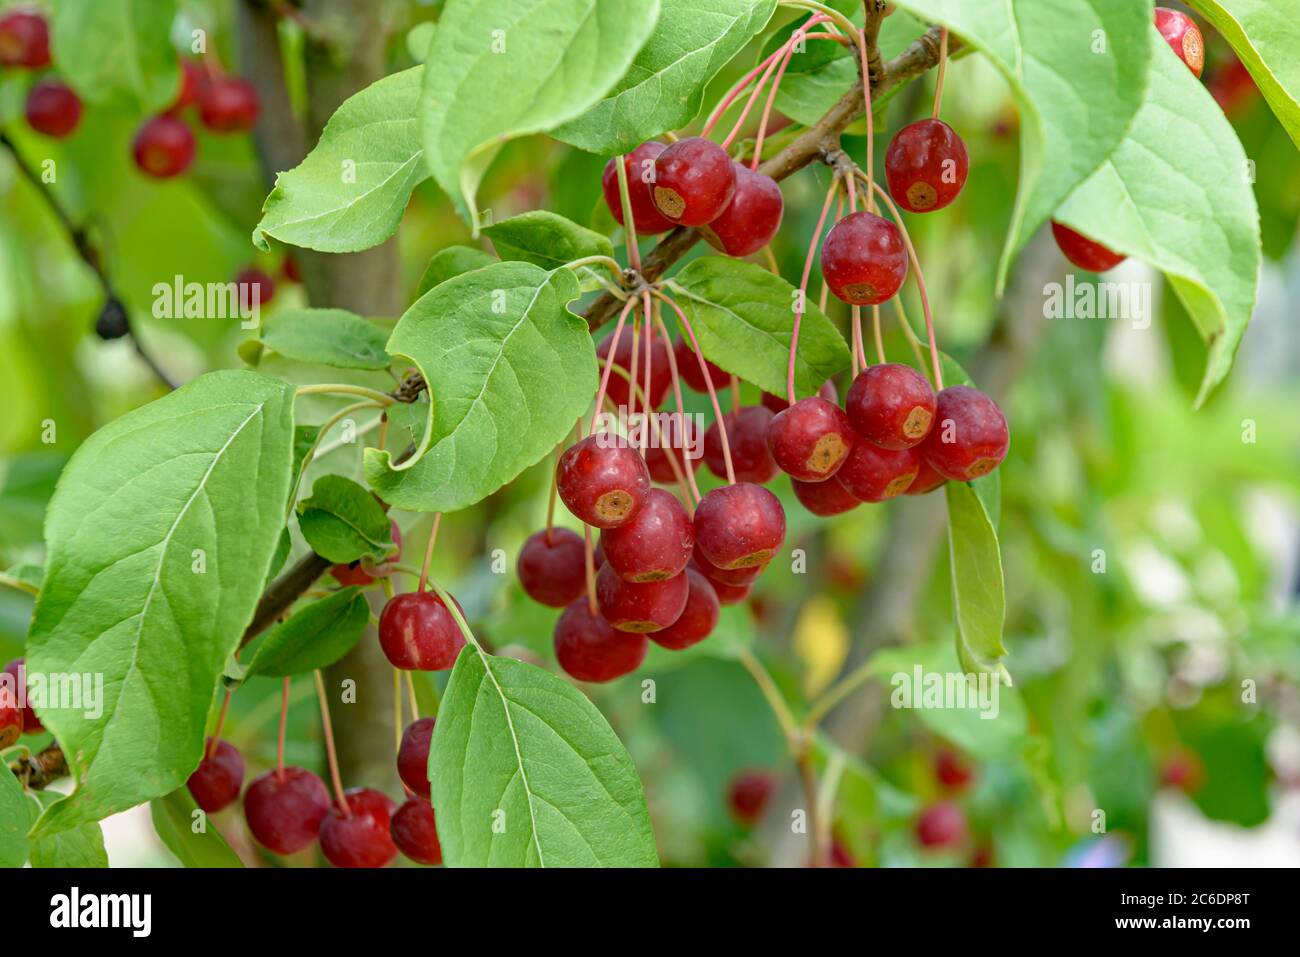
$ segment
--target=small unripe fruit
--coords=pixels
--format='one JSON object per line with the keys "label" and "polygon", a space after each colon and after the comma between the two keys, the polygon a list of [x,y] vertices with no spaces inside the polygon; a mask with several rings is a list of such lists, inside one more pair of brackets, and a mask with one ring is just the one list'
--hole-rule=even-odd
{"label": "small unripe fruit", "polygon": [[520,552],[517,564],[517,571],[522,587],[533,600],[550,607],[564,607],[582,594],[585,587],[585,543],[582,537],[568,529],[553,528],[534,533],[526,542]]}
{"label": "small unripe fruit", "polygon": [[[655,160],[666,147],[663,143],[653,140],[643,143],[624,158],[628,184],[629,198],[637,235],[650,235],[664,232],[674,228],[674,224],[663,216],[656,207],[652,194]],[[610,212],[619,225],[624,225],[624,219],[615,158],[611,158],[607,163],[602,174],[602,191]]]}
{"label": "small unripe fruit", "polygon": [[227,741],[219,740],[212,746],[211,739],[207,739],[210,750],[187,780],[187,787],[198,806],[208,813],[215,813],[230,805],[238,798],[244,775],[244,761],[238,750]]}
{"label": "small unripe fruit", "polygon": [[947,124],[937,118],[923,120],[906,125],[895,135],[886,152],[885,168],[890,194],[898,205],[911,212],[928,212],[944,208],[959,195],[966,181],[969,167],[969,155],[961,137]]}
{"label": "small unripe fruit", "polygon": [[565,451],[557,462],[557,489],[559,496],[574,515],[587,524],[599,528],[614,528],[630,520],[646,499],[651,487],[650,475],[644,461],[636,451],[620,443],[617,436],[599,433],[588,436]]}
{"label": "small unripe fruit", "polygon": [[396,809],[395,803],[383,793],[370,788],[353,788],[345,792],[347,808],[340,807],[337,803],[331,807],[321,824],[319,834],[321,849],[327,860],[336,867],[349,868],[380,868],[390,863],[398,851],[390,832],[391,819]]}
{"label": "small unripe fruit", "polygon": [[1089,239],[1076,231],[1054,220],[1051,224],[1052,233],[1061,251],[1072,264],[1081,269],[1097,273],[1104,273],[1125,260],[1126,256],[1114,252],[1101,244]]}
{"label": "small unripe fruit", "polygon": [[861,211],[850,214],[836,223],[824,241],[821,253],[822,274],[829,288],[842,301],[857,305],[875,305],[885,302],[899,291],[907,275],[908,256],[899,232],[894,224],[870,212]]}
{"label": "small unripe fruit", "polygon": [[71,88],[59,81],[46,78],[31,87],[26,103],[25,112],[28,123],[37,132],[53,138],[63,138],[69,136],[79,125],[83,111],[81,100]]}
{"label": "small unripe fruit", "polygon": [[565,672],[575,679],[590,682],[606,682],[634,671],[644,659],[649,644],[645,635],[618,631],[597,614],[591,611],[587,598],[583,596],[570,604],[557,621],[554,634],[554,648],[557,660]]}
{"label": "small unripe fruit", "polygon": [[1009,434],[1006,419],[998,405],[985,394],[971,387],[960,385],[947,388],[938,393],[935,424],[930,434],[918,449],[923,458],[943,477],[956,481],[969,481],[989,473],[999,465],[1006,456],[1009,444]]}
{"label": "small unripe fruit", "polygon": [[656,207],[663,217],[673,223],[689,226],[700,226],[710,223],[721,214],[733,197],[736,185],[733,161],[719,145],[701,137],[686,137],[666,147],[655,160],[655,180],[652,193]]}
{"label": "small unripe fruit", "polygon": [[932,426],[936,405],[936,397],[925,375],[908,366],[896,363],[885,363],[867,367],[853,382],[846,396],[845,407],[848,419],[859,436],[883,448],[896,450],[916,446],[928,435]]}

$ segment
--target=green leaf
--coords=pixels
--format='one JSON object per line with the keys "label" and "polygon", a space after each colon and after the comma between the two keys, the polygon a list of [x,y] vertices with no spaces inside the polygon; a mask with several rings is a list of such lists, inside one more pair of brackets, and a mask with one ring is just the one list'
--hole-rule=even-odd
{"label": "green leaf", "polygon": [[1300,59],[1296,52],[1300,47],[1300,0],[1188,0],[1188,6],[1205,17],[1231,45],[1292,140],[1300,147]]}
{"label": "green leaf", "polygon": [[414,188],[428,176],[419,130],[421,67],[415,67],[384,78],[346,100],[329,120],[315,148],[297,168],[277,175],[276,185],[266,201],[252,241],[266,251],[271,237],[289,244],[329,252],[353,252],[379,245],[396,231]]}
{"label": "green leaf", "polygon": [[383,508],[371,493],[355,482],[337,475],[324,475],[314,482],[311,496],[299,502],[297,508],[300,530],[315,552],[333,563],[346,564],[368,556],[378,563],[396,549],[391,532],[391,522]]}
{"label": "green leaf", "polygon": [[598,255],[613,257],[613,246],[608,237],[579,225],[557,214],[544,210],[535,210],[483,228],[502,260],[528,262],[546,269],[558,268],[581,258]]}
{"label": "green leaf", "polygon": [[594,705],[570,684],[541,669],[514,659],[486,656],[471,646],[462,651],[447,685],[432,740],[429,773],[445,861],[449,866],[562,867],[605,866],[657,866],[657,853],[641,783],[627,751]]}
{"label": "green leaf", "polygon": [[1258,210],[1249,179],[1249,164],[1234,131],[1213,99],[1166,43],[1160,41],[1151,65],[1148,98],[1126,138],[1092,176],[1069,196],[1056,218],[1110,248],[1146,261],[1166,274],[1210,350],[1197,404],[1226,376],[1253,309],[1261,258]]}
{"label": "green leaf", "polygon": [[420,281],[416,298],[420,298],[432,288],[453,277],[485,266],[497,261],[492,255],[478,248],[458,245],[442,249],[432,257]]}
{"label": "green leaf", "polygon": [[384,350],[386,335],[378,326],[355,314],[343,309],[304,308],[280,311],[262,327],[260,338],[247,340],[239,345],[240,356],[253,367],[259,364],[266,349],[296,361],[348,369],[385,370],[391,361]]}
{"label": "green leaf", "polygon": [[28,857],[29,847],[27,835],[29,819],[28,801],[18,780],[5,766],[0,765],[0,805],[0,868],[21,868]]}
{"label": "green leaf", "polygon": [[612,93],[582,115],[552,132],[558,138],[582,149],[603,154],[626,153],[647,139],[684,127],[698,115],[708,82],[766,25],[776,6],[775,0],[662,0],[662,12],[652,34]]}
{"label": "green leaf", "polygon": [[566,308],[578,294],[578,281],[567,268],[549,273],[530,263],[498,263],[445,281],[415,303],[401,319],[387,345],[390,353],[416,365],[426,380],[432,400],[422,442],[408,462],[395,465],[389,452],[367,448],[364,468],[371,488],[394,507],[426,511],[454,511],[479,501],[543,458],[571,431],[577,418],[586,413],[598,385],[595,351],[586,323]]}
{"label": "green leaf", "polygon": [[78,781],[77,791],[45,812],[36,833],[49,834],[98,819],[178,788],[200,761],[208,712],[216,683],[253,613],[281,533],[290,483],[293,386],[247,371],[213,372],[104,426],[81,445],[63,473],[48,513],[46,574],[27,645],[28,665],[35,672],[102,676],[102,695],[94,707],[36,707],[41,719],[63,747]]}
{"label": "green leaf", "polygon": [[171,27],[177,11],[177,0],[56,0],[50,29],[54,59],[61,73],[81,97],[93,103],[125,100],[153,113],[172,103],[179,89],[180,74],[176,52],[170,41]]}
{"label": "green leaf", "polygon": [[999,269],[998,286],[1003,287],[1011,260],[1068,195],[1116,150],[1140,107],[1153,44],[1153,13],[1150,1],[1126,2],[1087,0],[1008,0],[994,4],[972,3],[968,0],[898,0],[896,5],[928,21],[942,23],[988,58],[1005,75],[1022,110],[1020,186]]}
{"label": "green leaf", "polygon": [[[105,868],[109,866],[101,824],[97,822],[90,822],[69,830],[35,839],[31,842],[30,861],[33,868]],[[29,793],[30,822],[35,823],[43,809],[63,799],[63,794],[41,791]]]}
{"label": "green leaf", "polygon": [[272,630],[258,645],[242,678],[254,676],[285,677],[305,673],[334,664],[350,651],[360,639],[369,621],[370,611],[369,604],[359,588],[350,587],[306,605]]}
{"label": "green leaf", "polygon": [[950,481],[945,487],[949,520],[950,565],[957,634],[957,654],[963,669],[969,672],[1003,672],[1001,660],[1006,654],[1002,639],[1005,611],[1003,572],[997,535],[983,501],[969,484]]}
{"label": "green leaf", "polygon": [[550,130],[581,115],[617,84],[652,31],[660,13],[658,0],[448,0],[435,32],[424,71],[422,114],[425,156],[430,171],[477,233],[479,221],[475,195],[482,176],[502,144],[512,138]]}
{"label": "green leaf", "polygon": [[[183,866],[191,868],[240,868],[244,865],[213,825],[209,816],[200,811],[186,788],[182,787],[150,802],[150,809],[154,829],[165,846],[176,856]],[[195,831],[201,824],[202,830]]]}
{"label": "green leaf", "polygon": [[[784,279],[753,263],[721,256],[707,256],[692,261],[672,282],[677,302],[689,319],[705,357],[726,370],[770,393],[784,396],[797,290]],[[801,323],[795,370],[795,387],[800,397],[815,394],[825,381],[851,364],[847,345],[835,327],[809,297]]]}

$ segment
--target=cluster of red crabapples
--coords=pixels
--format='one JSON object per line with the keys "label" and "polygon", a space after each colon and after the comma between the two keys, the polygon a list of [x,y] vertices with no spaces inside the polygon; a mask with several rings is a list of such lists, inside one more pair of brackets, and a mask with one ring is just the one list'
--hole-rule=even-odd
{"label": "cluster of red crabapples", "polygon": [[[205,67],[192,60],[179,61],[180,85],[176,100],[162,113],[146,121],[136,132],[131,151],[137,167],[151,177],[166,179],[180,175],[193,164],[197,148],[195,135],[181,117],[188,108],[196,106],[201,124],[212,133],[221,134],[251,131],[258,117],[260,107],[257,92],[247,80],[225,74],[215,67]],[[81,123],[85,107],[75,91],[56,77],[47,75],[35,82],[28,92],[24,114],[32,130],[58,140],[71,136]],[[0,66],[46,71],[51,65],[49,25],[43,15],[33,10],[16,9],[0,17]]]}
{"label": "cluster of red crabapples", "polygon": [[[1156,7],[1154,12],[1155,24],[1160,34],[1196,77],[1200,79],[1204,66],[1204,39],[1193,18],[1184,13],[1163,7]],[[1096,273],[1106,272],[1123,262],[1126,257],[1087,237],[1053,219],[1051,225],[1052,233],[1061,251],[1071,263],[1081,269]]]}

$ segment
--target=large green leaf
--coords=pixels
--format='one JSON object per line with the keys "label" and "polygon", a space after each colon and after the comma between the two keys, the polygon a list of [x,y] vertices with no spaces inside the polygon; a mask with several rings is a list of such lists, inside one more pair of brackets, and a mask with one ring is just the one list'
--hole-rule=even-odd
{"label": "large green leaf", "polygon": [[349,479],[335,475],[324,475],[314,482],[311,495],[297,504],[300,530],[314,551],[331,562],[345,564],[367,557],[379,562],[395,550],[391,522],[382,506],[366,489]]}
{"label": "large green leaf", "polygon": [[1003,284],[1012,258],[1064,199],[1117,148],[1141,105],[1154,36],[1151,0],[1007,0],[995,4],[972,3],[968,0],[898,0],[897,5],[926,20],[942,23],[983,54],[1006,76],[1021,107],[1021,180],[999,271],[999,287]]}
{"label": "large green leaf", "polygon": [[243,864],[206,815],[202,814],[186,788],[182,787],[151,802],[151,817],[156,832],[163,843],[184,866],[192,868],[241,868]]}
{"label": "large green leaf", "polygon": [[27,833],[29,820],[28,801],[18,780],[4,764],[0,763],[0,828],[0,868],[21,868],[27,859],[29,847]]}
{"label": "large green leaf", "polygon": [[776,0],[662,0],[662,12],[654,31],[614,90],[580,117],[556,129],[553,135],[578,147],[603,154],[627,153],[645,140],[687,125],[699,112],[707,83],[767,24],[776,6]]}
{"label": "large green leaf", "polygon": [[1188,5],[1205,17],[1231,45],[1293,141],[1300,147],[1300,42],[1300,0],[1188,0]]}
{"label": "large green leaf", "polygon": [[529,262],[547,269],[557,268],[581,258],[597,255],[613,257],[613,246],[608,237],[575,223],[560,215],[544,210],[536,210],[519,215],[483,228],[502,260]]}
{"label": "large green leaf", "polygon": [[259,337],[240,343],[239,354],[251,365],[258,366],[266,349],[292,360],[349,369],[380,370],[388,367],[391,361],[383,349],[387,335],[381,328],[361,317],[344,309],[305,308],[280,311],[264,324]]}
{"label": "large green leaf", "polygon": [[435,31],[424,71],[422,112],[424,148],[428,167],[466,220],[478,230],[477,188],[486,169],[504,141],[520,136],[547,131],[581,115],[617,84],[652,31],[659,15],[659,0],[448,0]]}
{"label": "large green leaf", "polygon": [[170,41],[171,27],[177,11],[177,0],[55,0],[51,28],[52,53],[60,71],[82,98],[94,103],[116,100],[135,104],[154,112],[170,104],[179,89],[180,74],[176,52]]}
{"label": "large green leaf", "polygon": [[210,373],[98,430],[77,450],[62,475],[46,521],[48,564],[27,647],[28,667],[35,672],[103,677],[99,708],[37,706],[39,716],[61,744],[79,781],[75,793],[47,810],[37,828],[49,833],[77,826],[166,793],[183,784],[200,759],[207,715],[217,680],[252,615],[280,536],[290,483],[293,387],[246,370]]}
{"label": "large green leaf", "polygon": [[432,256],[418,286],[416,297],[421,297],[431,289],[450,278],[490,264],[496,261],[495,257],[483,250],[469,246],[455,245],[441,250]]}
{"label": "large green leaf", "polygon": [[[30,863],[33,868],[107,868],[109,863],[104,843],[103,829],[99,822],[89,822],[78,827],[32,840],[30,850]],[[35,823],[44,808],[62,799],[63,795],[54,792],[36,791],[29,794],[30,823]]]}
{"label": "large green leaf", "polygon": [[452,511],[480,501],[543,457],[565,437],[593,400],[598,378],[594,347],[585,323],[566,308],[579,292],[577,280],[567,268],[549,272],[527,262],[498,263],[449,279],[426,294],[399,321],[388,344],[388,351],[417,365],[426,380],[432,400],[422,442],[410,460],[397,466],[388,451],[366,449],[365,470],[371,488],[394,507],[428,511]]}
{"label": "large green leaf", "polygon": [[395,233],[414,188],[428,176],[419,129],[421,67],[414,67],[378,81],[346,100],[329,120],[316,147],[297,168],[279,174],[252,239],[261,249],[270,249],[270,237],[294,245],[329,252],[353,252],[378,245]]}
{"label": "large green leaf", "polygon": [[1143,260],[1165,272],[1210,350],[1198,403],[1227,375],[1254,306],[1261,257],[1258,212],[1249,177],[1248,161],[1233,130],[1215,101],[1163,40],[1152,60],[1148,99],[1120,146],[1069,198],[1057,215],[1060,220],[1111,248]]}
{"label": "large green leaf", "polygon": [[945,486],[949,520],[950,565],[957,636],[957,654],[964,671],[971,672],[1002,672],[1001,660],[1007,653],[1001,641],[1006,610],[1002,564],[997,534],[983,501],[969,484],[951,481]]}
{"label": "large green leaf", "polygon": [[260,676],[285,677],[329,667],[348,653],[361,637],[369,622],[370,608],[365,597],[357,587],[347,588],[307,605],[270,631],[257,647],[248,663],[244,677]]}
{"label": "large green leaf", "polygon": [[[753,263],[721,256],[709,256],[694,260],[673,279],[676,300],[689,320],[705,357],[726,370],[770,393],[784,396],[797,290],[784,279]],[[827,379],[850,366],[849,348],[833,324],[808,296],[807,308],[801,322],[795,369],[795,388],[800,397],[814,394]]]}
{"label": "large green leaf", "polygon": [[641,783],[627,751],[594,705],[570,684],[541,669],[518,660],[488,656],[471,646],[463,650],[452,672],[439,712],[430,752],[429,773],[445,862],[450,866],[561,867],[602,866],[657,866],[657,853]]}

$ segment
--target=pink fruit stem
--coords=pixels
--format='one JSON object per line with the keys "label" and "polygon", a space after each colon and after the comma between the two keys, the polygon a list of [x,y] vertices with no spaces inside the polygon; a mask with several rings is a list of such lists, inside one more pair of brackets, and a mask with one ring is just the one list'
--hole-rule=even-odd
{"label": "pink fruit stem", "polygon": [[756,171],[761,161],[762,149],[774,102],[785,72],[793,55],[796,39],[810,27],[830,19],[826,15],[819,14],[809,19],[800,29],[795,31],[785,46],[785,52],[772,83],[756,136],[753,156],[751,160],[751,169]]}
{"label": "pink fruit stem", "polygon": [[[887,363],[886,354],[883,339],[883,334],[880,319],[880,309],[878,304],[872,306],[872,320],[875,343],[878,361],[881,365]],[[863,359],[865,365],[865,355]]]}
{"label": "pink fruit stem", "polygon": [[783,48],[779,48],[770,55],[733,86],[713,110],[701,131],[701,136],[708,137],[725,112],[760,72],[762,72],[783,54]]}
{"label": "pink fruit stem", "polygon": [[833,178],[821,211],[818,222],[810,241],[801,279],[800,291],[796,304],[787,370],[787,397],[789,405],[793,406],[796,401],[795,384],[795,371],[798,341],[802,318],[805,310],[805,298],[813,261],[819,245],[822,232],[838,188],[838,174]]}
{"label": "pink fruit stem", "polygon": [[[599,418],[608,386],[609,379],[614,363],[613,361],[607,361],[604,366],[595,400],[595,405],[590,423],[588,427],[588,433],[593,433]],[[620,314],[610,341],[609,356],[611,360],[617,353],[618,344],[628,315],[639,302],[634,296],[628,300]]]}
{"label": "pink fruit stem", "polygon": [[[865,342],[862,327],[860,306],[855,304],[851,308],[851,312],[853,363],[855,369],[865,369],[869,365],[865,353]],[[848,203],[849,213],[857,212],[856,177],[850,176],[847,181]]]}
{"label": "pink fruit stem", "polygon": [[866,207],[868,211],[874,211],[874,202],[871,193],[874,182],[874,122],[871,99],[871,84],[866,42],[864,32],[859,30],[856,36],[858,47],[864,99],[866,126],[866,170],[868,194],[866,198]]}
{"label": "pink fruit stem", "polygon": [[[789,43],[779,48],[766,62],[766,67],[762,76],[751,92],[738,118],[734,123],[730,132],[721,145],[728,151],[741,130],[753,106],[759,97],[769,78],[780,62],[779,58],[787,54]],[[793,35],[790,42],[794,40]]]}
{"label": "pink fruit stem", "polygon": [[678,304],[673,299],[656,290],[655,295],[670,306],[675,312],[682,327],[689,339],[698,362],[715,415],[719,430],[728,482],[734,485],[736,481],[725,420],[721,410],[716,389],[691,324]]}
{"label": "pink fruit stem", "polygon": [[628,258],[630,267],[638,272],[642,269],[634,217],[631,203],[626,161],[624,156],[620,154],[616,159],[616,171],[619,188],[620,199]]}
{"label": "pink fruit stem", "polygon": [[[686,426],[686,415],[681,384],[672,342],[666,326],[657,313],[655,319],[662,338],[667,348],[669,366],[674,397],[678,412],[678,420],[683,446],[683,453],[684,491],[688,491],[687,500],[688,511],[693,513],[693,502],[697,502],[701,497],[688,456],[689,451]],[[675,451],[671,446],[671,435],[668,444],[663,447],[670,464],[675,464],[676,458]]]}
{"label": "pink fruit stem", "polygon": [[877,184],[872,183],[872,187],[888,207],[905,243],[916,279],[924,314],[929,345],[933,379],[936,391],[944,389],[932,314],[926,286],[920,263],[908,231],[898,210],[886,191]]}
{"label": "pink fruit stem", "polygon": [[[628,403],[626,411],[626,426],[629,430],[634,422],[637,405],[637,393],[639,389],[639,376],[641,369],[639,362],[640,327],[639,318],[634,311],[631,331],[632,343],[628,376]],[[611,360],[615,353],[611,351],[610,356]]]}
{"label": "pink fruit stem", "polygon": [[935,95],[933,107],[932,118],[936,119],[940,116],[944,85],[948,47],[948,31],[946,27],[941,29],[940,40],[940,49],[937,72]]}
{"label": "pink fruit stem", "polygon": [[206,746],[204,755],[205,759],[210,757],[220,739],[224,724],[228,713],[233,691],[227,690],[224,701],[217,720],[212,736]]}
{"label": "pink fruit stem", "polygon": [[318,669],[314,672],[322,718],[323,730],[329,767],[337,802],[345,817],[351,817],[351,811],[342,786],[337,755],[325,687],[321,671]]}
{"label": "pink fruit stem", "polygon": [[548,547],[553,545],[553,538],[554,516],[558,489],[557,482],[558,460],[563,451],[562,444],[556,448],[556,460],[552,467],[546,517],[546,534],[545,539]]}
{"label": "pink fruit stem", "polygon": [[277,746],[277,778],[283,781],[284,773],[284,758],[288,708],[289,710],[290,677],[286,676],[283,680],[282,691],[281,711],[279,723]]}
{"label": "pink fruit stem", "polygon": [[653,330],[649,292],[643,292],[642,309],[644,320],[644,387],[642,398],[644,417],[640,438],[640,452],[643,459],[645,458],[649,435],[650,423],[654,410],[650,401],[652,389],[652,350]]}
{"label": "pink fruit stem", "polygon": [[595,579],[594,554],[592,543],[591,526],[584,524],[584,557],[587,597],[590,611],[594,616],[598,611],[596,598]]}
{"label": "pink fruit stem", "polygon": [[419,592],[423,592],[427,586],[429,568],[436,543],[442,515],[441,511],[433,514],[433,521],[421,569],[417,590]]}

